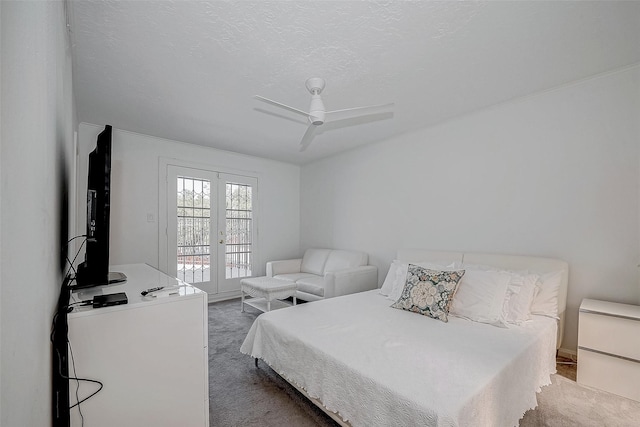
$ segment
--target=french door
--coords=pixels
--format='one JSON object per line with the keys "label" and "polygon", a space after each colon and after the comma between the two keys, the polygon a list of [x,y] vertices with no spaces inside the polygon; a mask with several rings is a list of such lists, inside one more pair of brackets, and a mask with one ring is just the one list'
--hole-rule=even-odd
{"label": "french door", "polygon": [[212,295],[236,291],[240,289],[240,280],[253,274],[255,259],[255,245],[257,234],[255,222],[255,206],[257,182],[256,178],[168,164],[166,168],[166,253],[165,270],[169,274],[198,287]]}

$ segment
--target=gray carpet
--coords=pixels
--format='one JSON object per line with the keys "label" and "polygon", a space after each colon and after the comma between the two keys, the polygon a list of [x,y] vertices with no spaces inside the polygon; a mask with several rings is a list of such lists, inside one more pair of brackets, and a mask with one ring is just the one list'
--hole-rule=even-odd
{"label": "gray carpet", "polygon": [[[257,370],[251,358],[238,351],[253,321],[261,312],[248,306],[244,313],[240,313],[240,300],[236,299],[209,305],[209,372],[210,426],[215,427],[256,426],[293,426],[300,427],[313,426],[334,427],[338,425],[261,361]],[[558,375],[552,375],[553,384],[544,388],[538,396],[539,407],[526,413],[520,424],[521,427],[545,426],[553,427],[594,426],[623,427],[640,426],[640,403],[601,391],[581,386],[574,382]]]}
{"label": "gray carpet", "polygon": [[555,427],[615,427],[635,427],[640,426],[640,403],[629,399],[623,398],[613,394],[588,387],[582,386],[571,380],[558,375],[552,375],[552,385],[544,387],[542,392],[538,394],[538,407],[534,410],[528,411],[520,422],[520,427],[546,426]]}
{"label": "gray carpet", "polygon": [[261,312],[249,306],[245,306],[245,313],[240,313],[240,299],[209,304],[209,369],[210,427],[261,426],[293,426],[306,427],[327,426],[336,427],[336,423],[278,375],[262,361],[256,369],[252,358],[240,353],[239,349],[253,321]]}

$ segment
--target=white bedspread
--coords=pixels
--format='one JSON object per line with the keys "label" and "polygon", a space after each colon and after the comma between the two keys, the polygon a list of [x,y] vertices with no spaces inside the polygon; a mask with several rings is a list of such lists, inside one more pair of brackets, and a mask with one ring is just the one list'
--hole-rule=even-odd
{"label": "white bedspread", "polygon": [[354,426],[422,425],[427,426],[514,426],[526,411],[537,406],[535,393],[550,382],[550,374],[555,371],[556,321],[540,316],[523,327],[501,328],[453,317],[446,323],[413,313],[390,308],[391,303],[375,290],[306,304],[261,314],[253,324],[241,348],[241,352],[263,360],[284,378],[302,388],[312,397],[320,400],[328,410],[335,412]]}

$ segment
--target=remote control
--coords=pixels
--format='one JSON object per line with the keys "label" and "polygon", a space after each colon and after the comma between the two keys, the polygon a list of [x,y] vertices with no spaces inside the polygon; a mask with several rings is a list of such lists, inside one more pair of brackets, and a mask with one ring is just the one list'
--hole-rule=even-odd
{"label": "remote control", "polygon": [[141,295],[144,296],[145,296],[150,293],[160,290],[164,288],[163,286],[161,286],[157,287],[151,288],[141,292]]}

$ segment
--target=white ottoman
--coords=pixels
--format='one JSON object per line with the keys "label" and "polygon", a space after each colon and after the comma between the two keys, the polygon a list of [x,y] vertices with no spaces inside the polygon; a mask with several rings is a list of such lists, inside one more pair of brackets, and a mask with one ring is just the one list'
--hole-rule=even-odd
{"label": "white ottoman", "polygon": [[[277,300],[293,297],[293,305],[296,305],[296,299],[295,294],[298,286],[293,282],[275,278],[264,276],[260,277],[241,279],[241,311],[244,312],[244,305],[245,303],[262,311],[270,311],[272,307],[272,300],[274,303],[274,309],[288,307],[289,304]],[[245,301],[245,294],[254,297]]]}

